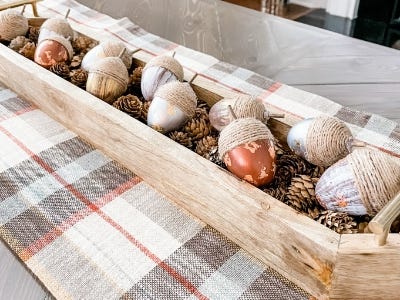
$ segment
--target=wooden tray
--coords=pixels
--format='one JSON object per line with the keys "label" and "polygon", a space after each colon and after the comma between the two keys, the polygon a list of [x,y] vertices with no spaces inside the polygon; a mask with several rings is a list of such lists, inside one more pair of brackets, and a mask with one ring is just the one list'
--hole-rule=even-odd
{"label": "wooden tray", "polygon": [[[218,230],[261,261],[318,298],[345,299],[397,299],[400,279],[400,234],[389,234],[386,246],[380,246],[375,242],[373,234],[357,234],[339,235],[309,218],[298,213],[286,205],[247,183],[239,180],[228,172],[145,125],[52,73],[8,48],[0,44],[0,81],[27,100],[32,102],[46,113],[131,170],[180,206]],[[204,99],[211,105],[222,98],[232,96],[232,92],[201,76],[197,76],[191,84],[200,99]],[[292,121],[286,118],[283,122],[272,120],[270,128],[276,137],[284,142]],[[98,40],[103,38],[99,33],[74,24],[76,31]],[[151,57],[145,51],[134,52],[134,63],[144,65]],[[31,19],[32,25],[40,25],[43,19]],[[185,79],[189,81],[195,75],[185,71]]]}

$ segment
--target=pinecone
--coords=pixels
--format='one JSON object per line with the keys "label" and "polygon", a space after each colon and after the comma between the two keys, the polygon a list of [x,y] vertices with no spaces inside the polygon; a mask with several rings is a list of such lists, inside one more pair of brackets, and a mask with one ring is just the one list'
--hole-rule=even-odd
{"label": "pinecone", "polygon": [[145,101],[143,98],[143,103],[141,111],[141,115],[140,118],[145,122],[147,122],[147,116],[150,104],[151,104],[151,101]]}
{"label": "pinecone", "polygon": [[81,64],[82,60],[84,56],[85,55],[81,53],[77,55],[74,55],[71,61],[70,66],[72,68],[79,68]]}
{"label": "pinecone", "polygon": [[61,77],[68,80],[70,72],[68,65],[64,63],[57,63],[53,65],[48,69],[52,72]]}
{"label": "pinecone", "polygon": [[285,154],[284,148],[278,139],[274,138],[274,144],[275,152],[278,157],[284,154]]}
{"label": "pinecone", "polygon": [[32,41],[31,40],[23,36],[18,36],[12,40],[11,41],[9,45],[9,49],[10,48],[13,50],[18,52],[19,51],[28,43]]}
{"label": "pinecone", "polygon": [[127,94],[129,95],[119,97],[113,104],[114,107],[126,113],[135,118],[139,118],[141,115],[142,108],[143,104],[138,97],[130,94]]}
{"label": "pinecone", "polygon": [[36,48],[35,43],[31,42],[29,42],[19,50],[19,53],[29,59],[32,60],[34,59],[34,55]]}
{"label": "pinecone", "polygon": [[208,155],[208,160],[223,168],[225,168],[225,164],[223,162],[219,157],[218,151],[218,147],[216,146],[211,149]]}
{"label": "pinecone", "polygon": [[134,69],[130,77],[130,80],[132,85],[136,85],[140,86],[141,78],[142,75],[143,67],[138,67]]}
{"label": "pinecone", "polygon": [[207,121],[203,119],[190,119],[186,124],[183,129],[183,131],[187,132],[192,139],[194,140],[198,140],[210,134],[211,130],[211,124]]}
{"label": "pinecone", "polygon": [[193,145],[192,140],[187,133],[179,131],[173,131],[168,134],[169,137],[176,142],[188,148],[191,148]]}
{"label": "pinecone", "polygon": [[82,69],[75,69],[70,72],[70,75],[71,83],[79,87],[84,88],[86,87],[86,83],[88,76],[88,72]]}
{"label": "pinecone", "polygon": [[318,205],[315,195],[315,185],[318,179],[316,178],[312,178],[306,175],[299,175],[301,176],[292,178],[290,186],[288,188],[287,193],[285,199],[285,203],[294,208],[298,211],[308,213],[309,208],[313,209],[314,207]]}
{"label": "pinecone", "polygon": [[28,38],[33,42],[34,42],[36,45],[38,41],[39,33],[40,29],[38,27],[30,26],[29,27],[28,34]]}
{"label": "pinecone", "polygon": [[208,159],[209,159],[210,153],[214,148],[218,146],[218,141],[216,137],[209,135],[204,137],[196,143],[196,145],[195,152],[200,155]]}
{"label": "pinecone", "polygon": [[264,192],[277,199],[278,200],[283,202],[286,194],[286,189],[285,185],[281,184],[276,187],[268,187],[262,190],[264,191]]}
{"label": "pinecone", "polygon": [[317,166],[316,165],[312,171],[311,170],[310,176],[316,178],[320,178],[326,169],[325,167]]}
{"label": "pinecone", "polygon": [[208,114],[210,108],[208,104],[206,104],[208,103],[200,99],[198,99],[197,104],[197,108],[204,109],[206,110],[207,114]]}
{"label": "pinecone", "polygon": [[197,107],[195,110],[195,114],[194,118],[197,119],[203,119],[207,122],[209,122],[209,117],[207,109],[203,107]]}
{"label": "pinecone", "polygon": [[326,210],[321,213],[317,220],[320,223],[340,234],[352,233],[356,233],[358,231],[358,227],[353,217],[344,212],[337,212]]}
{"label": "pinecone", "polygon": [[297,155],[285,154],[278,158],[277,163],[277,169],[274,182],[277,184],[284,183],[289,186],[292,178],[296,175],[303,174],[307,174],[307,172],[310,168],[310,164]]}
{"label": "pinecone", "polygon": [[79,36],[73,40],[72,44],[73,48],[76,53],[87,53],[94,45],[94,41],[91,39],[87,37],[83,36]]}

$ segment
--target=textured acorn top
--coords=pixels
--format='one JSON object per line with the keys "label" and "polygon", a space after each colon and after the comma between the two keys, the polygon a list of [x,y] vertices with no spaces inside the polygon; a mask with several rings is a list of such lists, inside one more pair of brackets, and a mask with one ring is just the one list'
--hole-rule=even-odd
{"label": "textured acorn top", "polygon": [[68,21],[64,18],[50,18],[45,21],[40,28],[39,41],[40,43],[40,41],[49,37],[49,33],[55,33],[67,39],[69,38],[72,39],[74,35],[74,34],[73,30]]}
{"label": "textured acorn top", "polygon": [[[100,44],[106,57],[118,57],[121,52],[124,48],[126,48],[124,44],[122,42],[109,40],[110,41],[105,41]],[[131,51],[125,51],[122,56],[121,59],[125,65],[128,70],[131,67],[132,61],[132,55]]]}
{"label": "textured acorn top", "polygon": [[186,114],[188,118],[192,118],[195,114],[197,103],[197,97],[189,83],[183,83],[178,81],[174,81],[161,86],[156,92],[154,98],[158,97],[163,99],[167,101],[177,107]]}
{"label": "textured acorn top", "polygon": [[223,129],[220,133],[218,144],[219,149],[218,150],[220,159],[223,159],[224,155],[229,151],[240,145],[247,143],[253,142],[259,140],[264,140],[273,138],[272,134],[265,124],[258,120],[254,118],[242,118],[234,120]]}
{"label": "textured acorn top", "polygon": [[127,86],[129,81],[129,75],[125,65],[119,57],[108,57],[101,59],[95,63],[89,72],[89,74],[96,74],[101,75],[112,78],[123,86]]}
{"label": "textured acorn top", "polygon": [[0,40],[10,41],[18,36],[25,36],[29,28],[28,19],[18,12],[11,10],[0,11]]}
{"label": "textured acorn top", "polygon": [[179,81],[183,81],[184,73],[182,65],[174,58],[170,56],[162,55],[164,56],[157,56],[150,60],[146,65],[144,69],[145,70],[148,68],[156,66],[162,67],[170,71],[176,76]]}
{"label": "textured acorn top", "polygon": [[238,119],[239,118],[246,118],[253,117],[263,122],[267,121],[267,118],[265,116],[265,109],[264,105],[260,102],[255,100],[251,97],[246,95],[239,95],[235,100],[232,107]]}
{"label": "textured acorn top", "polygon": [[68,53],[69,57],[69,59],[72,59],[73,55],[73,48],[70,41],[67,39],[61,36],[53,36],[50,38],[46,39],[40,42],[43,42],[47,40],[51,41],[55,41],[59,43],[65,47]]}

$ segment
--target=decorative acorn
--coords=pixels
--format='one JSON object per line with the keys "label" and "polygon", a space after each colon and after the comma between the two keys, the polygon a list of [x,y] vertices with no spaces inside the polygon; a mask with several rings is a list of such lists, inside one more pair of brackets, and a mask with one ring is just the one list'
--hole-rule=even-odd
{"label": "decorative acorn", "polygon": [[189,83],[183,83],[178,81],[174,81],[161,86],[156,92],[148,110],[147,120],[147,124],[161,132],[168,132],[179,128],[184,125],[184,123],[194,116],[197,103],[197,97]]}
{"label": "decorative acorn", "polygon": [[247,95],[240,95],[235,98],[225,98],[219,101],[212,106],[209,113],[209,117],[211,125],[217,130],[220,131],[231,122],[234,120],[232,115],[229,110],[228,106],[231,106],[235,114],[239,118],[248,118],[252,117],[257,119],[264,123],[266,123],[271,117],[280,118],[285,116],[282,114],[272,114],[266,110],[264,105],[260,102],[255,100],[254,98]]}
{"label": "decorative acorn", "polygon": [[228,170],[240,178],[243,179],[256,186],[262,186],[272,181],[274,177],[276,168],[276,158],[273,141],[273,137],[267,126],[260,121],[254,118],[243,118],[234,120],[221,131],[218,142],[218,148],[220,159],[223,160]]}
{"label": "decorative acorn", "polygon": [[13,10],[5,10],[0,12],[0,40],[9,42],[18,36],[24,36],[27,34],[29,27],[27,18],[23,16],[23,13],[19,13]]}
{"label": "decorative acorn", "polygon": [[294,153],[302,157],[312,164],[320,166],[329,166],[347,155],[350,151],[351,146],[356,143],[349,128],[343,122],[336,118],[327,116],[320,116],[316,118],[306,119],[298,123],[290,129],[287,138],[288,145]]}
{"label": "decorative acorn", "polygon": [[70,10],[68,10],[65,17],[63,18],[50,18],[45,21],[41,26],[40,28],[38,40],[38,44],[42,41],[48,39],[53,39],[54,36],[61,37],[72,41],[74,36],[74,32],[67,19],[69,14]]}
{"label": "decorative acorn", "polygon": [[346,212],[351,215],[374,215],[380,211],[383,207],[400,189],[400,160],[380,151],[366,148],[357,148],[350,154],[336,163],[326,170],[319,180],[316,186],[316,196],[321,205],[330,210],[342,212]]}
{"label": "decorative acorn", "polygon": [[[124,44],[122,42],[111,40],[102,42],[98,45],[89,50],[83,58],[81,65],[82,68],[87,71],[91,70],[89,69],[101,59],[107,57],[118,57],[123,49],[126,49]],[[121,58],[127,69],[131,69],[132,59],[132,53],[133,52],[126,50]]]}
{"label": "decorative acorn", "polygon": [[143,97],[148,101],[152,100],[155,94],[157,89],[163,85],[169,82],[176,81],[182,81],[184,76],[183,68],[179,62],[175,58],[168,56],[157,56],[149,61],[146,65],[142,72],[141,85],[141,89]]}
{"label": "decorative acorn", "polygon": [[61,36],[52,36],[51,39],[46,39],[41,41],[36,48],[34,56],[34,61],[38,64],[45,68],[49,68],[57,63],[62,63],[70,61],[73,56],[73,49],[71,44],[69,40]]}
{"label": "decorative acorn", "polygon": [[125,65],[121,59],[125,51],[125,47],[118,57],[106,57],[100,60],[92,66],[89,72],[86,85],[86,91],[103,100],[109,103],[111,103],[123,94],[127,90],[129,79],[129,75]]}

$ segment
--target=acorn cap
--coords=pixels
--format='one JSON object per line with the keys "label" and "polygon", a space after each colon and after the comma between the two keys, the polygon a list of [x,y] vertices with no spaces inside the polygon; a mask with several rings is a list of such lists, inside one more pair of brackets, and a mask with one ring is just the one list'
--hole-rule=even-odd
{"label": "acorn cap", "polygon": [[195,114],[197,103],[197,97],[189,83],[183,83],[179,81],[174,81],[166,84],[158,88],[153,98],[159,97],[167,101],[177,107],[186,114],[188,118],[192,118]]}
{"label": "acorn cap", "polygon": [[[67,39],[67,38],[71,38],[72,39],[74,35],[74,32],[68,21],[64,18],[52,18],[48,19],[42,24],[40,28],[40,32],[47,30],[47,31],[55,33]],[[39,41],[41,41],[40,34],[39,35]],[[49,36],[44,37],[47,39],[48,37]]]}
{"label": "acorn cap", "polygon": [[68,53],[70,61],[72,59],[73,55],[73,48],[70,41],[67,39],[63,37],[58,35],[53,35],[55,36],[49,37],[45,39],[40,42],[41,43],[47,40],[54,41],[55,41],[59,43],[65,47]]}
{"label": "acorn cap", "polygon": [[97,74],[106,76],[112,78],[123,86],[127,86],[129,81],[129,75],[125,65],[119,57],[105,57],[94,64],[90,70],[88,74]]}
{"label": "acorn cap", "polygon": [[258,120],[254,118],[241,118],[234,120],[223,129],[220,133],[218,144],[218,150],[220,159],[222,160],[225,154],[229,151],[240,145],[247,143],[253,142],[259,140],[268,140],[273,138],[272,134],[265,124]]}
{"label": "acorn cap", "polygon": [[[104,53],[106,57],[118,57],[121,52],[126,46],[121,42],[112,40],[108,40],[101,43],[99,45],[103,50]],[[132,52],[127,50],[123,53],[123,54],[121,58],[127,69],[130,69],[132,64]]]}
{"label": "acorn cap", "polygon": [[156,66],[164,68],[170,71],[176,76],[179,81],[183,81],[184,73],[182,65],[174,58],[170,56],[163,55],[161,56],[157,56],[151,59],[145,66],[144,71],[148,68]]}
{"label": "acorn cap", "polygon": [[264,122],[268,120],[265,117],[265,112],[266,110],[264,106],[261,102],[255,100],[251,97],[247,95],[240,95],[236,97],[232,107],[238,119],[239,118],[247,118],[252,117]]}
{"label": "acorn cap", "polygon": [[25,36],[29,28],[28,19],[18,12],[13,10],[6,10],[0,12],[0,40],[10,41],[18,36]]}

